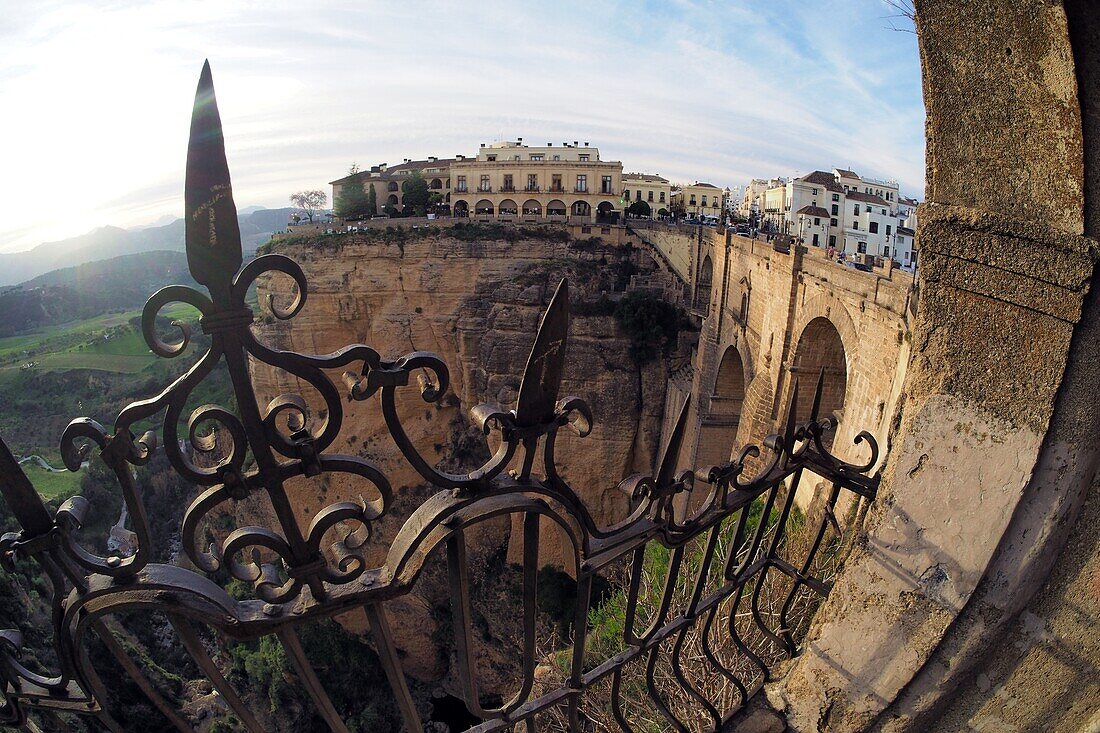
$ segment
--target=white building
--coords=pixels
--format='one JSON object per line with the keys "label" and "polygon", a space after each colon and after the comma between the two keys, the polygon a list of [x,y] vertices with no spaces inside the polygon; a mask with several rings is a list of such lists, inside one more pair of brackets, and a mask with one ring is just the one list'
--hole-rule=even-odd
{"label": "white building", "polygon": [[663,210],[666,217],[671,211],[671,198],[672,188],[669,180],[658,175],[639,173],[622,173],[623,197],[622,201],[624,210],[635,202],[643,201],[650,207],[650,216],[658,217]]}
{"label": "white building", "polygon": [[[773,229],[798,237],[806,246],[828,247],[850,255],[864,254],[873,257],[891,258],[908,267],[917,260],[913,247],[913,233],[916,227],[916,201],[900,197],[897,182],[866,178],[846,169],[833,169],[832,172],[816,171],[787,181],[755,179],[749,184],[741,208],[753,206],[757,198],[763,218]],[[753,188],[764,189],[759,197],[753,195]]]}

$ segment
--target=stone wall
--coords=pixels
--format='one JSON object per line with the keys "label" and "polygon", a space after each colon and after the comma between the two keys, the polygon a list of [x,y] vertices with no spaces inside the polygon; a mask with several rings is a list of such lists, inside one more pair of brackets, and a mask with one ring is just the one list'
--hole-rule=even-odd
{"label": "stone wall", "polygon": [[867,520],[866,533],[819,613],[803,654],[768,694],[796,731],[1072,731],[1096,729],[1100,695],[1096,672],[1100,656],[1096,478],[1100,424],[1095,396],[1100,386],[1100,298],[1096,296],[1097,74],[1100,43],[1094,3],[917,0],[917,14],[928,116],[928,196],[917,237],[923,267],[911,355],[881,494]]}

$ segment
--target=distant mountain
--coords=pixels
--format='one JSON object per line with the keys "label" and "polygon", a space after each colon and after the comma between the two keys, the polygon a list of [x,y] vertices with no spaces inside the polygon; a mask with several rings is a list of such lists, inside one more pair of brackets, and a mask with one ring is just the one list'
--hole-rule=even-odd
{"label": "distant mountain", "polygon": [[52,271],[0,292],[0,337],[32,331],[43,327],[141,307],[154,291],[168,284],[196,285],[187,269],[185,253],[173,251],[153,251],[125,255]]}
{"label": "distant mountain", "polygon": [[[13,253],[0,253],[0,286],[20,283],[53,270],[140,252],[184,250],[184,221],[177,219],[167,225],[128,230],[107,226],[70,239],[42,244],[28,251]],[[251,213],[238,215],[242,238],[242,245],[246,253],[254,252],[257,246],[267,241],[272,233],[284,230],[290,217],[297,209],[292,208],[270,209],[256,209],[249,207]]]}

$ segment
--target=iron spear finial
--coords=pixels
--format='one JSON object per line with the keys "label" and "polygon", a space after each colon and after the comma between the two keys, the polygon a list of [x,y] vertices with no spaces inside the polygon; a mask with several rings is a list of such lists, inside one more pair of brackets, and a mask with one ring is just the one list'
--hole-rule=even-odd
{"label": "iron spear finial", "polygon": [[196,90],[187,155],[185,190],[186,249],[190,271],[196,281],[208,287],[215,298],[227,289],[230,281],[242,263],[241,239],[224,145],[222,126],[216,100],[209,61],[205,61]]}

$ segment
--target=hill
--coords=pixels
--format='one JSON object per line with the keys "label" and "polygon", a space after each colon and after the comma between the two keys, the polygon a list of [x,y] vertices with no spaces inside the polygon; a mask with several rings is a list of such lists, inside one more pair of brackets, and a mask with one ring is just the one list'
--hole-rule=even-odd
{"label": "hill", "polygon": [[[0,253],[0,286],[17,284],[58,269],[140,252],[184,250],[184,219],[177,219],[169,224],[128,230],[110,226],[101,227],[79,236],[60,241],[44,243],[24,252]],[[258,245],[267,241],[272,233],[285,229],[290,216],[298,209],[291,208],[269,209],[256,209],[250,207],[238,216],[243,246],[246,252],[253,252]]]}
{"label": "hill", "polygon": [[194,284],[187,270],[184,252],[154,251],[125,255],[52,271],[0,292],[0,336],[12,336],[45,327],[141,307],[152,292],[167,284]]}

